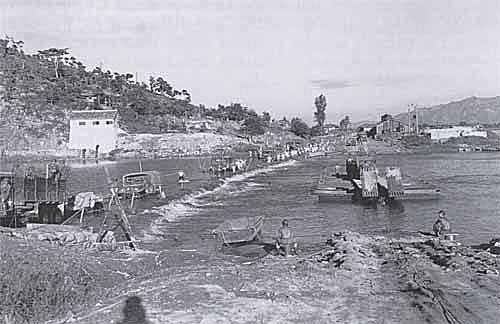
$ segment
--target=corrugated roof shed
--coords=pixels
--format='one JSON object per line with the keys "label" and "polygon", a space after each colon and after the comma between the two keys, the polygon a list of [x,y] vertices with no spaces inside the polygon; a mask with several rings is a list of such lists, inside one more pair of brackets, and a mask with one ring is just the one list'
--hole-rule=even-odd
{"label": "corrugated roof shed", "polygon": [[113,120],[115,119],[117,114],[117,110],[81,110],[79,111],[72,111],[70,115],[70,119],[75,120],[91,120],[96,119],[101,120],[105,119],[107,120],[111,119]]}

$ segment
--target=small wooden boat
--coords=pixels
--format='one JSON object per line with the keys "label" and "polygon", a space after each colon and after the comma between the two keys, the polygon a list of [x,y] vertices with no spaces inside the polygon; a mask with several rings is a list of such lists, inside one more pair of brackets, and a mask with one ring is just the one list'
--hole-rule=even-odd
{"label": "small wooden boat", "polygon": [[325,168],[320,176],[320,178],[317,185],[312,188],[311,193],[318,196],[319,201],[336,202],[349,202],[353,200],[355,193],[355,189],[351,182],[342,178],[337,177],[337,168]]}
{"label": "small wooden boat", "polygon": [[331,202],[350,202],[354,199],[355,195],[354,189],[350,190],[346,188],[330,187],[320,187],[322,188],[317,188],[313,190],[313,194],[318,196],[318,201]]}
{"label": "small wooden boat", "polygon": [[404,194],[397,199],[400,200],[429,200],[440,199],[441,195],[441,190],[432,185],[428,184],[409,184],[403,183]]}
{"label": "small wooden boat", "polygon": [[256,240],[260,238],[265,216],[259,216],[257,217],[244,217],[226,221],[224,222],[211,232],[225,245],[236,243],[243,243],[250,242]]}

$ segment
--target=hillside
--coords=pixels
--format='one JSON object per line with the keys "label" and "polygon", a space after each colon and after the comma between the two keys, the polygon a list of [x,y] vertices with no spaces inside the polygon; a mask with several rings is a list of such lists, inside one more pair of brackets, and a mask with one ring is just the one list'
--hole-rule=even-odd
{"label": "hillside", "polygon": [[258,125],[270,120],[268,112],[259,117],[253,110],[238,104],[222,105],[211,109],[191,104],[191,95],[186,89],[178,90],[162,77],[150,77],[148,84],[134,80],[133,74],[105,71],[98,67],[91,69],[70,54],[68,48],[39,50],[37,54],[26,54],[23,49],[23,42],[8,37],[0,40],[0,135],[0,146],[9,149],[32,150],[42,148],[54,148],[63,146],[68,137],[69,129],[69,118],[71,111],[85,109],[117,109],[119,113],[119,127],[130,133],[164,133],[174,130],[185,130],[185,120],[197,116],[210,116],[215,120],[235,121],[240,122],[249,120]]}
{"label": "hillside", "polygon": [[[470,97],[462,100],[419,109],[419,121],[421,124],[434,125],[445,125],[470,124],[478,124],[489,125],[500,124],[500,97],[484,98]],[[407,112],[395,116],[396,119],[406,123],[408,119]]]}

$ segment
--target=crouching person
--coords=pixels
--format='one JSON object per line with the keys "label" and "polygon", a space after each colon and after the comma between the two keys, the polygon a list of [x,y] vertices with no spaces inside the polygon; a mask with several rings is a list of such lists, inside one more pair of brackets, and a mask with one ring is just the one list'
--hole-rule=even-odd
{"label": "crouching person", "polygon": [[284,219],[280,228],[278,232],[278,238],[276,242],[276,249],[280,255],[283,252],[285,256],[289,256],[292,251],[296,254],[297,244],[293,236],[293,232],[291,230],[288,225],[288,220]]}

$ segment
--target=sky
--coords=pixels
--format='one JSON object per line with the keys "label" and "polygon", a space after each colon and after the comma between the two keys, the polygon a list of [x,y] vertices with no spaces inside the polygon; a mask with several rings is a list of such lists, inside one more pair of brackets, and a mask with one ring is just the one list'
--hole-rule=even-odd
{"label": "sky", "polygon": [[0,33],[25,41],[25,52],[32,53],[48,47],[70,47],[70,54],[81,60],[87,67],[101,66],[106,70],[137,74],[139,80],[146,81],[150,75],[164,77],[176,88],[190,90],[193,103],[209,106],[239,102],[259,112],[268,111],[276,118],[297,116],[309,123],[313,121],[314,98],[322,93],[327,97],[327,121],[336,123],[347,114],[355,121],[378,120],[382,113],[404,112],[411,103],[422,107],[462,99],[469,96],[500,96],[500,0],[377,1],[255,0],[224,1],[218,0],[79,0],[0,0]]}

